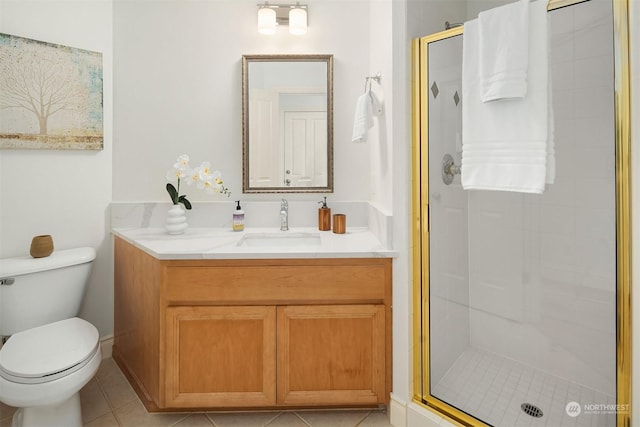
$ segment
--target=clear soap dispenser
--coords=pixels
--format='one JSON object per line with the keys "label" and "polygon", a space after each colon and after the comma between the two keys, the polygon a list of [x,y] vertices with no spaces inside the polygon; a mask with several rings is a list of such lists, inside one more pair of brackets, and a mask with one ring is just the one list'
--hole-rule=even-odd
{"label": "clear soap dispenser", "polygon": [[327,231],[331,229],[331,209],[327,205],[326,197],[324,197],[324,201],[320,201],[321,206],[318,211],[318,229],[322,231]]}
{"label": "clear soap dispenser", "polygon": [[237,204],[236,209],[233,214],[233,221],[232,219],[233,226],[233,230],[236,231],[242,231],[244,230],[245,222],[244,224],[245,218],[245,214],[240,205],[240,201],[236,201]]}

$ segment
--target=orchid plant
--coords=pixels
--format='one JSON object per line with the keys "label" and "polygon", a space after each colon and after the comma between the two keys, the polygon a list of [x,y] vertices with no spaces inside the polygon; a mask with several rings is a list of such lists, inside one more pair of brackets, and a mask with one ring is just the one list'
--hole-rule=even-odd
{"label": "orchid plant", "polygon": [[228,188],[223,185],[222,176],[221,171],[212,171],[210,162],[204,162],[199,166],[192,169],[189,165],[189,156],[185,154],[179,156],[172,169],[167,172],[167,180],[172,181],[176,180],[176,187],[170,182],[166,184],[166,188],[174,205],[181,203],[184,205],[185,209],[189,210],[193,207],[188,200],[186,195],[180,195],[180,187],[181,181],[186,181],[187,185],[195,184],[198,189],[202,189],[211,194],[215,193],[226,194],[228,198],[231,194]]}

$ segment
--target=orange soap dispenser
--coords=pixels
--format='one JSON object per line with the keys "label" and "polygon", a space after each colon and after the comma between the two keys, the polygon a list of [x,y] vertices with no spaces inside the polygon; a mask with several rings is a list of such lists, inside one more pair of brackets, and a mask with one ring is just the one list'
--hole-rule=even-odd
{"label": "orange soap dispenser", "polygon": [[317,202],[322,205],[318,210],[318,229],[322,231],[327,231],[331,229],[331,209],[327,205],[326,197],[324,197],[324,201]]}

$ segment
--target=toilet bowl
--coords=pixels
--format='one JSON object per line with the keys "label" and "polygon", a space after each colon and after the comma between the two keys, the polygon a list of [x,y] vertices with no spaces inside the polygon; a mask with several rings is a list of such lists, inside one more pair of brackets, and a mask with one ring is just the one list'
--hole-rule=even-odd
{"label": "toilet bowl", "polygon": [[82,427],[82,417],[78,392],[97,372],[101,359],[98,331],[93,325],[77,317],[96,253],[91,246],[54,251],[49,257],[35,258],[28,256],[0,259],[0,336],[9,337],[0,351],[0,402],[19,408],[13,416],[13,427]]}
{"label": "toilet bowl", "polygon": [[31,426],[64,427],[82,426],[79,393],[80,389],[90,381],[99,368],[101,357],[98,331],[92,324],[75,317],[19,332],[13,335],[0,350],[0,401],[11,406],[18,407],[13,419],[13,427]]}

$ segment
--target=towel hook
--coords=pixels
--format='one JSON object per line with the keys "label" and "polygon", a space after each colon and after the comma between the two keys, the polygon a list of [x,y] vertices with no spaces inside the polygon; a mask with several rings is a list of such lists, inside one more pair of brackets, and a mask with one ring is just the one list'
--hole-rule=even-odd
{"label": "towel hook", "polygon": [[371,80],[375,80],[378,84],[380,84],[381,78],[381,73],[378,73],[374,76],[366,76],[365,79],[365,94],[367,91],[367,83],[369,86],[368,85],[370,91],[371,85]]}

